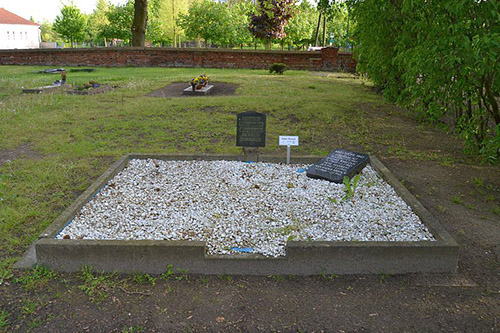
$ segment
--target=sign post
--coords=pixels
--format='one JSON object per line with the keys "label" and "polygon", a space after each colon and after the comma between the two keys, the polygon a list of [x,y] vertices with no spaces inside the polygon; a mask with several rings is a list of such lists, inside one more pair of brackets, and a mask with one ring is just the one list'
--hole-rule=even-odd
{"label": "sign post", "polygon": [[279,136],[279,145],[282,146],[287,146],[287,156],[286,163],[289,164],[290,164],[290,147],[293,146],[298,146],[299,144],[299,137],[297,136]]}

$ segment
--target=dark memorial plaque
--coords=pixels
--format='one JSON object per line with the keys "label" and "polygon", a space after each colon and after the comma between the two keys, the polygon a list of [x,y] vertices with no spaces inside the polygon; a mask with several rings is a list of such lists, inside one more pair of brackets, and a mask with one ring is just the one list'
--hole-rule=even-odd
{"label": "dark memorial plaque", "polygon": [[265,114],[252,111],[245,112],[237,114],[237,141],[236,145],[246,147],[265,147],[266,133],[266,116]]}
{"label": "dark memorial plaque", "polygon": [[325,179],[337,183],[342,183],[345,176],[351,178],[365,167],[368,162],[369,156],[366,154],[353,152],[343,149],[336,149],[329,155],[308,168],[307,172],[307,176],[313,178]]}

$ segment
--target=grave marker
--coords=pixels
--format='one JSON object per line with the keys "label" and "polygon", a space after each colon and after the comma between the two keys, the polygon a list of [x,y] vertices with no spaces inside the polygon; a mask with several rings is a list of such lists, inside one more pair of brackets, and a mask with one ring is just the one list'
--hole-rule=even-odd
{"label": "grave marker", "polygon": [[265,147],[266,135],[266,116],[265,114],[252,111],[245,112],[237,114],[237,141],[235,145],[245,147]]}
{"label": "grave marker", "polygon": [[325,179],[337,183],[342,183],[345,176],[351,178],[365,167],[368,162],[369,156],[366,154],[353,152],[343,149],[336,149],[329,155],[308,168],[307,172],[307,176],[312,178]]}

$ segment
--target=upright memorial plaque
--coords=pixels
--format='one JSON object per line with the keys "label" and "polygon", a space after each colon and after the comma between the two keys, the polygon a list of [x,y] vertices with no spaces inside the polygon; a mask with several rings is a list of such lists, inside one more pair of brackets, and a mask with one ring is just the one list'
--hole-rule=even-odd
{"label": "upright memorial plaque", "polygon": [[308,168],[307,172],[307,176],[313,178],[325,179],[337,183],[342,183],[345,176],[351,178],[365,167],[368,162],[369,156],[366,154],[353,152],[343,149],[336,149],[329,155]]}
{"label": "upright memorial plaque", "polygon": [[237,114],[237,141],[236,145],[246,147],[265,147],[266,133],[266,116],[265,114],[252,111],[245,112]]}

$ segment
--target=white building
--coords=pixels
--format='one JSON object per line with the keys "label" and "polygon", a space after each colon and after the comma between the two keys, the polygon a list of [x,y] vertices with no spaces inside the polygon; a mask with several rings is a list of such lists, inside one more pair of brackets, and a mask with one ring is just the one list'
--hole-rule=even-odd
{"label": "white building", "polygon": [[16,49],[39,48],[41,40],[40,37],[40,25],[25,19],[2,8],[0,8],[0,49]]}

